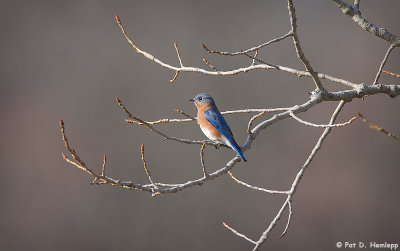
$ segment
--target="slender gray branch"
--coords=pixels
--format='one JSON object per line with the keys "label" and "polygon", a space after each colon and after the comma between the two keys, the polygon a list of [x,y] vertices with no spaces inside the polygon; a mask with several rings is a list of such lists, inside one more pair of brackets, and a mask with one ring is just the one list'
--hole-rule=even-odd
{"label": "slender gray branch", "polygon": [[372,23],[367,20],[363,17],[362,17],[360,12],[357,8],[357,10],[352,6],[341,0],[332,0],[332,2],[336,4],[342,11],[345,14],[351,17],[353,20],[355,22],[363,29],[374,35],[383,39],[392,44],[396,47],[400,46],[400,38],[397,36],[391,33],[384,28],[380,28],[376,26]]}
{"label": "slender gray branch", "polygon": [[[176,67],[166,63],[158,59],[151,54],[145,51],[140,49],[129,37],[126,32],[118,16],[116,16],[117,22],[123,34],[128,42],[136,51],[138,53],[142,55],[146,58],[168,69],[172,70],[176,72],[195,72],[205,74],[205,75],[222,76],[234,75],[242,73],[246,73],[253,70],[261,70],[259,69],[268,70],[272,70],[272,69],[284,71],[294,74],[300,77],[305,76],[312,77],[311,73],[307,71],[302,71],[287,67],[273,64],[263,64],[251,65],[247,67],[241,67],[233,70],[221,71],[209,71],[201,68],[191,67]],[[333,82],[340,83],[351,87],[357,84],[345,80],[330,76],[326,74],[319,73],[317,77],[329,80]],[[243,52],[244,55],[248,53]]]}
{"label": "slender gray branch", "polygon": [[[331,131],[332,127],[326,127],[313,149],[311,153],[302,167],[297,174],[293,182],[287,198],[280,209],[275,217],[271,222],[266,230],[262,234],[260,238],[257,242],[253,249],[253,251],[258,249],[266,240],[268,238],[269,234],[273,229],[276,225],[281,217],[283,212],[289,204],[292,198],[295,193],[297,188],[304,173],[317,153],[321,147],[324,141],[328,135]],[[338,115],[343,107],[345,103],[344,101],[340,101],[337,107],[331,117],[329,124],[333,125]],[[285,232],[288,230],[286,228]]]}
{"label": "slender gray branch", "polygon": [[303,51],[301,47],[297,32],[297,19],[295,11],[295,8],[292,0],[288,0],[288,7],[289,11],[290,23],[292,28],[294,45],[295,45],[297,55],[304,65],[314,81],[316,86],[316,90],[319,91],[324,91],[325,89],[322,85],[321,81],[309,62],[305,56]]}
{"label": "slender gray branch", "polygon": [[381,63],[375,78],[373,84],[374,85],[378,84],[378,81],[382,72],[383,68],[384,67],[391,52],[395,47],[393,44],[391,44],[386,53]]}
{"label": "slender gray branch", "polygon": [[293,32],[292,30],[280,37],[276,38],[264,43],[246,50],[242,51],[235,52],[221,51],[215,50],[211,50],[207,47],[206,47],[204,43],[201,43],[202,48],[208,52],[208,53],[215,54],[231,56],[242,55],[251,52],[256,51],[264,47],[277,42],[281,41],[290,36],[293,36]]}

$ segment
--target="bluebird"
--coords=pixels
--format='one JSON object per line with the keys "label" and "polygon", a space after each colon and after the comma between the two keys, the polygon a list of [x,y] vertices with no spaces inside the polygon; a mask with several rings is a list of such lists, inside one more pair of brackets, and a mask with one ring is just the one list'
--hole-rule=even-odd
{"label": "bluebird", "polygon": [[234,138],[231,130],[228,124],[222,115],[219,111],[213,99],[210,95],[205,93],[197,94],[193,99],[188,100],[193,102],[198,110],[197,116],[197,120],[203,133],[211,140],[228,145],[231,148],[246,162],[247,162],[246,158],[242,154],[240,146],[236,142]]}

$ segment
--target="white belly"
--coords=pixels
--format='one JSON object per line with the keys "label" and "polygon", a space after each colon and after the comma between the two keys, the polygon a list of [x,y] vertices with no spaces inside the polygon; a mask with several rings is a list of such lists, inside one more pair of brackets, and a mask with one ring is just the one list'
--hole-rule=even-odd
{"label": "white belly", "polygon": [[215,137],[213,137],[213,136],[210,132],[210,131],[205,128],[204,128],[200,126],[200,127],[202,131],[207,137],[208,138],[211,140],[226,144],[226,138],[222,135],[221,134],[221,139],[219,139]]}

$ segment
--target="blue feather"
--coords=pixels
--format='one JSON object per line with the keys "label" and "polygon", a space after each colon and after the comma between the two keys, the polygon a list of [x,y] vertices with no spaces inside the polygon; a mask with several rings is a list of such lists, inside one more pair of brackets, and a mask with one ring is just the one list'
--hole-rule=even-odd
{"label": "blue feather", "polygon": [[231,130],[228,124],[222,115],[218,110],[214,104],[210,109],[204,112],[204,116],[209,123],[221,133],[221,134],[227,138],[227,139],[231,144],[231,148],[246,162],[247,162],[246,158],[243,155],[239,146],[236,142],[234,138]]}

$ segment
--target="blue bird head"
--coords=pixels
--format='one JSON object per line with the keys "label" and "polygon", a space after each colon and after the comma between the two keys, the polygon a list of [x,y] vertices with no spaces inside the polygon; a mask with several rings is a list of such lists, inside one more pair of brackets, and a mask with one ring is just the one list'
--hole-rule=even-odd
{"label": "blue bird head", "polygon": [[195,102],[193,103],[197,106],[210,105],[215,104],[214,100],[213,99],[209,94],[205,93],[201,93],[197,95],[194,98],[189,100],[190,101]]}

